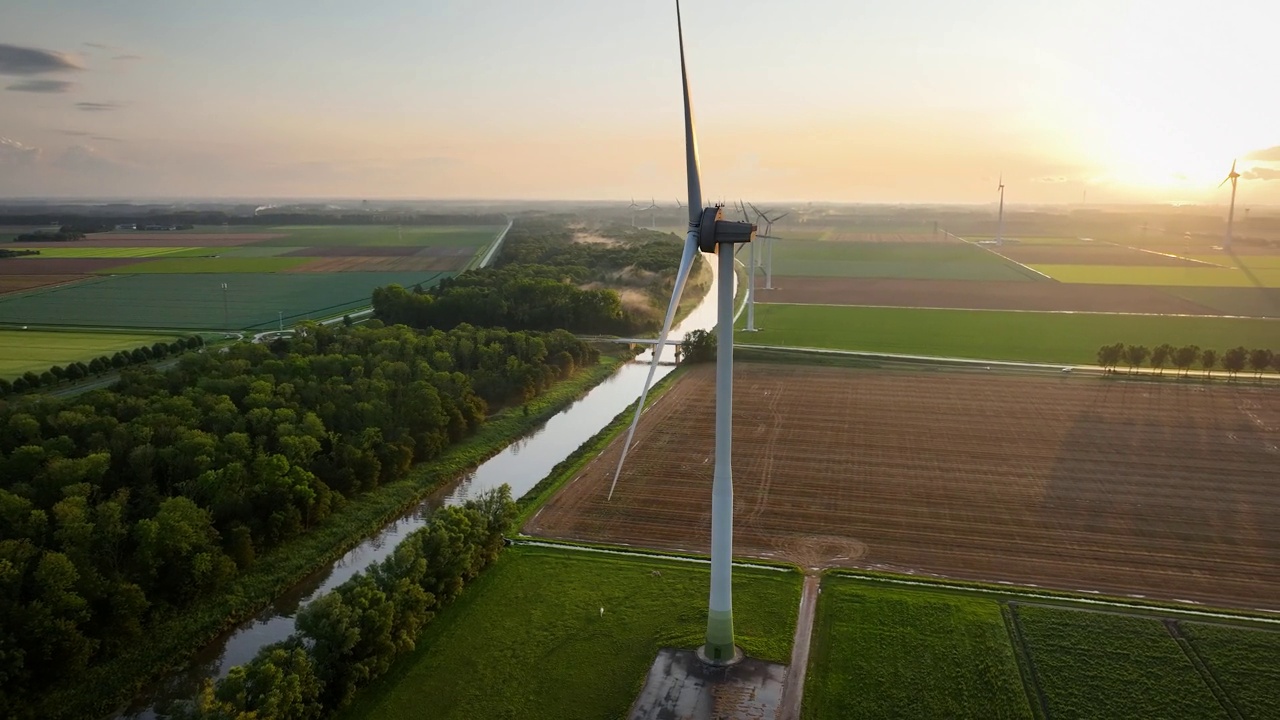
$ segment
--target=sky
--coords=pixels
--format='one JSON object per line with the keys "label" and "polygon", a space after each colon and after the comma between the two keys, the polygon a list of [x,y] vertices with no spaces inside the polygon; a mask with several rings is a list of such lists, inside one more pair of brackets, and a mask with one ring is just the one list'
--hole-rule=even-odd
{"label": "sky", "polygon": [[[378,0],[187,3],[168,0],[44,0],[7,4],[0,30],[0,197],[227,198],[474,198],[611,200],[655,197],[669,205],[684,192],[682,122],[674,6],[669,0]],[[1268,35],[1280,16],[1273,0],[1009,0],[858,2],[843,0],[686,0],[682,10],[706,194],[795,201],[994,203],[998,178],[1004,178],[1008,203],[1228,202],[1230,187],[1218,187],[1238,157],[1240,206],[1280,204],[1280,95],[1273,90],[1280,63]]]}

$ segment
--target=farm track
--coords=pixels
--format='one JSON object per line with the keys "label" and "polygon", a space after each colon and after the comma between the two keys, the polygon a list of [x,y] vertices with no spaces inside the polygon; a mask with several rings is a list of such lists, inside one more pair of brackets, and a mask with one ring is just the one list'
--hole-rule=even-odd
{"label": "farm track", "polygon": [[[822,565],[881,568],[1259,608],[1280,609],[1280,486],[1274,472],[1280,457],[1280,388],[1244,385],[1186,386],[1053,376],[841,369],[743,364],[738,369],[735,399],[735,546],[740,554]],[[581,476],[573,481],[524,529],[531,534],[706,552],[713,427],[713,372],[708,368],[695,368],[645,416],[613,502],[606,502],[607,478],[621,446],[616,442]]]}

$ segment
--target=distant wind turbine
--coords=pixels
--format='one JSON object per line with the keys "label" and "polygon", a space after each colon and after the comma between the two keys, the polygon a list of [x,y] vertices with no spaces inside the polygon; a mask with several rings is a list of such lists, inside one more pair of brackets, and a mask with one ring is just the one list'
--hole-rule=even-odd
{"label": "distant wind turbine", "polygon": [[734,245],[752,242],[756,227],[749,223],[723,220],[722,206],[703,208],[697,145],[683,45],[678,0],[676,4],[683,94],[689,224],[681,262],[678,268],[671,297],[647,377],[609,492],[611,498],[631,444],[694,259],[698,251],[718,255],[718,299],[715,422],[715,449],[712,494],[711,527],[711,577],[706,642],[697,652],[704,661],[716,665],[730,665],[742,658],[734,643],[732,611],[732,528],[733,524],[732,453],[732,416]]}
{"label": "distant wind turbine", "polygon": [[640,207],[635,202],[632,196],[630,205],[628,206],[632,212],[632,216],[631,223],[634,228],[636,225],[635,218],[637,209]]}
{"label": "distant wind turbine", "polygon": [[656,210],[660,208],[656,204],[655,199],[651,198],[651,205],[644,209],[651,211],[651,224],[650,229],[656,229]]}
{"label": "distant wind turbine", "polygon": [[1229,208],[1228,221],[1224,244],[1224,250],[1230,250],[1233,237],[1233,230],[1234,210],[1237,187],[1237,182],[1240,175],[1236,170],[1236,160],[1233,160],[1231,170],[1226,178],[1220,183],[1219,189],[1229,181],[1232,187],[1231,198]]}
{"label": "distant wind turbine", "polygon": [[1003,182],[1001,173],[998,186],[999,196],[999,205],[998,224],[996,240],[997,245],[1003,244],[1003,216],[1004,196],[1005,186]]}

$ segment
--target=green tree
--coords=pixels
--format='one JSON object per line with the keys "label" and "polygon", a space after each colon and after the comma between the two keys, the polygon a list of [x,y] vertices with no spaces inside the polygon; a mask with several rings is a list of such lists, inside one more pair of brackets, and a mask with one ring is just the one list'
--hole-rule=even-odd
{"label": "green tree", "polygon": [[85,376],[84,370],[81,368],[80,364],[72,364],[66,367],[65,373],[67,379],[73,381],[81,379]]}
{"label": "green tree", "polygon": [[1166,343],[1158,346],[1151,350],[1150,364],[1153,369],[1158,369],[1161,376],[1163,375],[1163,370],[1170,360],[1174,350],[1172,346]]}
{"label": "green tree", "polygon": [[4,378],[0,378],[0,397],[4,397],[13,393],[14,389],[12,383]]}
{"label": "green tree", "polygon": [[1231,377],[1235,378],[1240,371],[1244,369],[1247,361],[1248,351],[1243,347],[1238,347],[1227,350],[1223,355],[1222,362],[1223,367],[1227,370]]}
{"label": "green tree", "polygon": [[680,344],[681,352],[685,362],[693,363],[710,362],[715,360],[717,352],[717,338],[713,332],[702,329],[697,329],[688,333]]}
{"label": "green tree", "polygon": [[1218,354],[1216,350],[1210,349],[1204,349],[1201,354],[1200,361],[1207,377],[1218,362]]}
{"label": "green tree", "polygon": [[1149,349],[1144,346],[1138,345],[1127,345],[1125,349],[1125,360],[1129,367],[1131,372],[1136,368],[1141,366],[1150,353]]}
{"label": "green tree", "polygon": [[265,647],[247,664],[232,668],[226,677],[217,683],[216,688],[207,681],[197,700],[194,716],[199,720],[308,720],[324,716],[324,707],[321,701],[323,687],[315,672],[313,662],[305,647],[296,638]]}
{"label": "green tree", "polygon": [[101,358],[95,358],[89,362],[89,368],[90,372],[96,375],[100,375],[105,369],[101,360]]}
{"label": "green tree", "polygon": [[22,375],[22,379],[26,381],[28,387],[33,389],[42,386],[41,377],[32,371],[27,371]]}
{"label": "green tree", "polygon": [[67,374],[66,369],[62,366],[54,365],[50,367],[49,372],[55,380],[55,384],[59,383],[63,380],[67,378]]}
{"label": "green tree", "polygon": [[1173,365],[1181,371],[1181,375],[1185,377],[1191,367],[1200,356],[1200,349],[1194,345],[1189,345],[1176,349],[1173,353]]}
{"label": "green tree", "polygon": [[1259,348],[1250,351],[1248,357],[1249,366],[1255,373],[1257,379],[1261,379],[1261,374],[1271,365],[1273,358],[1273,353],[1270,349]]}
{"label": "green tree", "polygon": [[1098,365],[1104,368],[1104,371],[1113,372],[1116,366],[1121,360],[1124,353],[1124,343],[1117,343],[1115,344],[1102,346],[1098,351],[1097,356]]}

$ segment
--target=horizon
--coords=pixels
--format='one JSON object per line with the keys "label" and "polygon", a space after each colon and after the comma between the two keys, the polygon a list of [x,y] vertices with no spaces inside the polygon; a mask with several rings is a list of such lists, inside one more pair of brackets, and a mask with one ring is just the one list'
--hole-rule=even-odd
{"label": "horizon", "polygon": [[[241,2],[207,10],[136,0],[105,7],[84,0],[10,9],[0,54],[0,196],[8,200],[104,200],[273,198],[303,201],[370,197],[391,201],[608,202],[616,198],[678,196],[683,182],[674,11],[670,3],[597,4],[558,0],[532,8],[512,0],[496,0],[482,10],[456,2],[422,7],[396,0],[371,13],[287,1],[264,7]],[[853,8],[825,0],[809,0],[782,8],[709,0],[684,6],[689,32],[688,51],[707,185],[750,197],[796,197],[798,202],[882,205],[988,205],[996,202],[996,178],[1004,176],[1010,206],[1227,205],[1230,190],[1218,185],[1238,157],[1241,207],[1280,206],[1280,100],[1260,90],[1268,85],[1266,47],[1236,30],[1266,13],[1261,0],[1213,9],[1191,2],[1085,2],[1069,12],[1051,5],[992,0],[963,8],[928,0],[893,7]]]}

